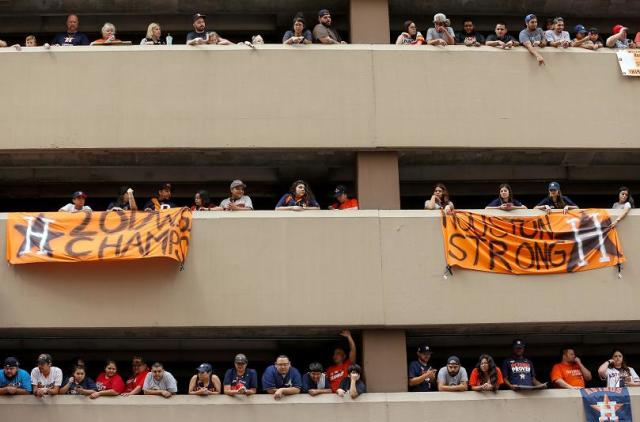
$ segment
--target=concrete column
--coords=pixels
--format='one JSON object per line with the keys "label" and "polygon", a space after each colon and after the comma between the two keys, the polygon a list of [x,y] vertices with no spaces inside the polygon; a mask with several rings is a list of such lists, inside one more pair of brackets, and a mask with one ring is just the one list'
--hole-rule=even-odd
{"label": "concrete column", "polygon": [[365,330],[362,334],[362,344],[363,366],[368,392],[406,392],[408,388],[406,346],[405,332],[401,330]]}
{"label": "concrete column", "polygon": [[358,198],[361,209],[400,209],[400,185],[399,180],[398,157],[397,152],[357,152],[357,179],[356,181]]}
{"label": "concrete column", "polygon": [[390,44],[389,9],[389,0],[350,0],[350,35],[351,43],[356,44]]}

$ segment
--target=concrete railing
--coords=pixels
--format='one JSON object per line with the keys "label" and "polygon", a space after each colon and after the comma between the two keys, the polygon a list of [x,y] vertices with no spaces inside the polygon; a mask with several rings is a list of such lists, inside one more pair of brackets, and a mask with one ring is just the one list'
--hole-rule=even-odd
{"label": "concrete railing", "polygon": [[[503,422],[522,421],[548,421],[581,422],[585,420],[583,407],[579,392],[574,390],[550,390],[541,392],[519,393],[504,390],[497,393],[369,393],[352,400],[331,395],[312,397],[306,395],[290,396],[276,402],[272,396],[261,395],[237,398],[222,396],[195,397],[191,396],[175,396],[169,399],[148,396],[104,397],[94,400],[85,397],[69,396],[50,397],[39,399],[32,396],[0,397],[0,420],[46,421],[51,422],[91,419],[95,421],[153,420],[158,422],[182,420],[268,420],[340,421],[349,422],[389,422],[433,420],[455,422],[470,420]],[[640,407],[640,391],[629,389],[633,409]]]}
{"label": "concrete railing", "polygon": [[3,82],[3,100],[0,106],[0,150],[56,149],[285,148],[400,149],[405,148],[592,148],[625,149],[640,147],[636,130],[636,100],[640,95],[640,82],[621,76],[614,50],[543,49],[547,65],[541,68],[524,48],[507,51],[486,47],[401,47],[386,45],[302,46],[263,45],[252,49],[245,46],[221,46],[85,47],[44,49],[0,50],[0,72]]}
{"label": "concrete railing", "polygon": [[[458,270],[447,281],[442,277],[445,265],[439,213],[426,211],[360,211],[346,212],[312,211],[301,213],[266,211],[247,213],[195,213],[191,244],[184,272],[173,261],[156,260],[116,263],[1,265],[0,274],[4,293],[0,297],[0,328],[187,327],[266,327],[270,326],[357,327],[399,327],[439,325],[621,321],[640,321],[637,299],[640,295],[640,214],[634,209],[618,227],[626,258],[622,279],[617,279],[615,267],[578,273],[542,276],[514,276]],[[0,239],[4,237],[6,215],[0,215]],[[486,306],[478,306],[478,291],[486,298]],[[539,211],[515,211],[530,215]]]}

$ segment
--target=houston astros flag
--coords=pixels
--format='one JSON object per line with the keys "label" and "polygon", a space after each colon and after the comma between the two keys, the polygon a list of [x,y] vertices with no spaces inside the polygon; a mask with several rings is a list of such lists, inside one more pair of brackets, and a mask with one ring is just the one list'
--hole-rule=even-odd
{"label": "houston astros flag", "polygon": [[61,213],[10,213],[7,220],[6,237],[7,260],[12,264],[21,264],[41,262],[68,262],[126,260],[159,257],[171,258],[183,264],[186,257],[190,238],[192,222],[191,210],[175,208],[166,210],[150,212],[124,211]]}
{"label": "houston astros flag", "polygon": [[593,209],[571,210],[568,214],[556,213],[533,216],[498,217],[463,211],[457,211],[452,215],[444,215],[442,221],[442,229],[447,265],[482,271],[512,274],[544,274],[574,272],[612,266],[624,262],[623,251],[615,228],[611,228],[611,220],[606,210]]}
{"label": "houston astros flag", "polygon": [[623,388],[592,388],[580,390],[582,396],[586,422],[633,422],[632,416],[631,405],[627,387]]}

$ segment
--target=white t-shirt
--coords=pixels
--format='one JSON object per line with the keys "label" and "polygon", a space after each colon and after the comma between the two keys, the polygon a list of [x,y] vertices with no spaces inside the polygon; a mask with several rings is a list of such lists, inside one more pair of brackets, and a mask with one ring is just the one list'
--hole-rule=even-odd
{"label": "white t-shirt", "polygon": [[553,30],[547,30],[545,33],[545,37],[547,41],[551,42],[564,41],[570,41],[570,35],[567,31],[563,31],[559,34],[558,34]]}
{"label": "white t-shirt", "polygon": [[232,203],[238,206],[254,210],[253,209],[252,201],[249,196],[243,195],[238,199],[233,201],[229,198],[225,199],[221,202],[220,207],[225,208],[230,204]]}
{"label": "white t-shirt", "polygon": [[31,383],[39,388],[50,388],[56,386],[61,386],[62,382],[63,375],[61,369],[57,367],[51,366],[49,374],[46,378],[37,366],[31,372]]}
{"label": "white t-shirt", "polygon": [[90,207],[85,205],[81,210],[76,209],[74,204],[73,203],[69,203],[63,207],[59,209],[59,212],[69,212],[71,213],[88,211],[91,212],[92,210]]}
{"label": "white t-shirt", "polygon": [[[607,387],[614,388],[620,387],[620,370],[613,368],[607,368],[606,375]],[[637,374],[633,368],[629,367],[630,375],[634,383],[640,382],[640,379]]]}
{"label": "white t-shirt", "polygon": [[612,206],[613,209],[626,209],[631,208],[631,204],[628,201],[623,204],[619,203],[620,202],[615,202]]}

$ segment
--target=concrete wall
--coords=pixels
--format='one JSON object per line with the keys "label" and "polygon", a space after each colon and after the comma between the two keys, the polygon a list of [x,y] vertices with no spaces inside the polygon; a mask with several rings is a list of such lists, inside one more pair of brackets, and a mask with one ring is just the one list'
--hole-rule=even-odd
{"label": "concrete wall", "polygon": [[[564,390],[551,390],[531,393],[517,393],[506,391],[495,393],[397,393],[393,394],[375,393],[366,394],[354,400],[339,398],[335,395],[324,395],[313,398],[305,395],[287,397],[277,403],[271,396],[259,395],[248,398],[175,396],[168,400],[160,397],[141,396],[121,397],[104,397],[94,400],[84,397],[61,396],[38,399],[32,396],[0,398],[0,420],[46,420],[52,422],[88,419],[97,422],[107,422],[125,420],[153,420],[158,422],[182,420],[221,420],[246,421],[253,420],[358,421],[385,422],[431,420],[456,422],[470,420],[505,422],[520,421],[546,421],[581,422],[585,420],[582,402],[578,391]],[[640,391],[630,389],[632,408],[637,409],[640,404]]]}
{"label": "concrete wall", "polygon": [[[639,81],[621,76],[614,51],[559,50],[544,49],[547,66],[541,68],[525,50],[503,51],[491,48],[364,46],[290,46],[269,45],[251,49],[244,47],[81,47],[17,52],[10,48],[0,51],[0,74],[5,82],[0,110],[0,149],[119,148],[337,148],[355,149],[440,147],[523,148],[594,148],[627,149],[640,147],[636,131],[636,100],[640,95]],[[584,112],[585,104],[595,108],[592,115]]]}
{"label": "concrete wall", "polygon": [[[621,241],[627,257],[622,280],[618,279],[614,268],[551,276],[512,276],[457,270],[449,280],[443,279],[444,262],[439,213],[423,211],[348,211],[344,212],[312,211],[302,214],[281,212],[225,213],[195,213],[191,249],[183,272],[174,262],[162,260],[120,263],[1,265],[0,274],[4,293],[0,297],[0,328],[127,327],[260,327],[264,326],[361,327],[398,327],[487,323],[534,323],[602,321],[639,321],[640,315],[637,300],[640,290],[637,280],[640,275],[640,212],[634,210],[619,226]],[[487,299],[487,305],[478,305],[479,294]],[[0,224],[0,239],[4,237],[5,224]],[[332,312],[316,312],[320,306]],[[0,252],[4,256],[4,243]]]}

